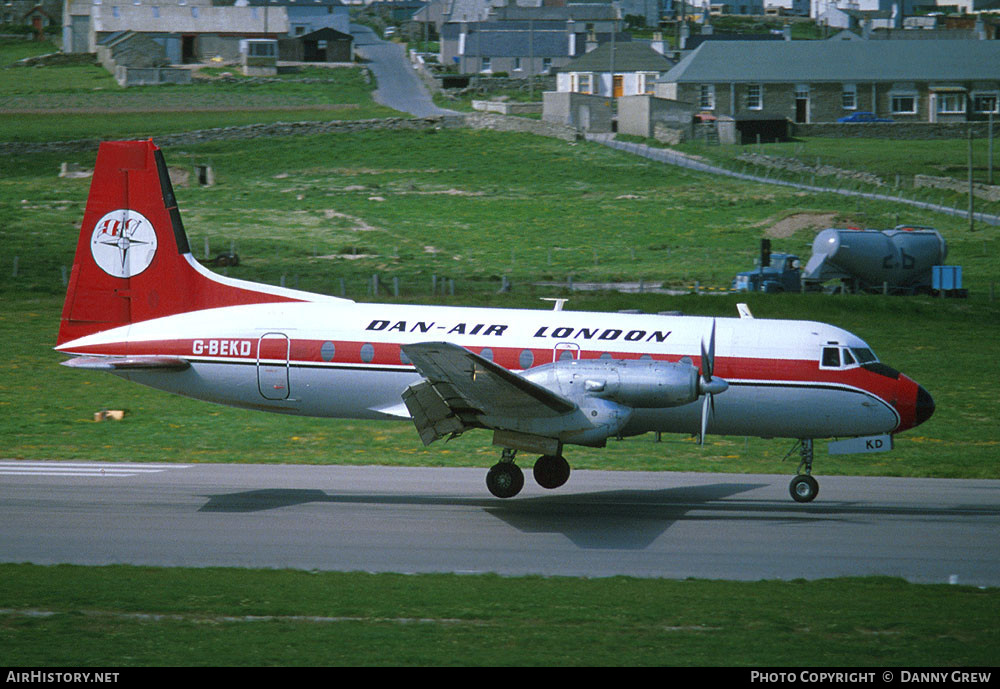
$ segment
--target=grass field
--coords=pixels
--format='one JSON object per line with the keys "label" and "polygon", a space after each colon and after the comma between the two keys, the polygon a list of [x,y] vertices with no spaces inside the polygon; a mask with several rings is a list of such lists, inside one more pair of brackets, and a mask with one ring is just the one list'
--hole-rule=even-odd
{"label": "grass field", "polygon": [[32,142],[89,139],[139,138],[206,128],[286,121],[318,121],[396,116],[398,112],[375,104],[370,97],[375,84],[363,66],[329,69],[311,68],[265,82],[240,78],[237,72],[230,80],[218,80],[219,69],[206,70],[206,78],[196,78],[191,85],[120,87],[109,72],[98,64],[71,64],[43,67],[9,67],[16,59],[54,51],[55,45],[6,40],[0,42],[0,120],[3,140]]}
{"label": "grass field", "polygon": [[253,570],[48,567],[0,565],[0,608],[19,611],[0,614],[0,637],[5,665],[70,667],[332,665],[591,666],[860,667],[995,666],[999,591],[952,586],[918,586],[892,579],[858,579],[756,583],[640,580],[621,577],[598,579],[437,575],[353,574]]}
{"label": "grass field", "polygon": [[[738,300],[748,302],[757,317],[816,319],[842,326],[866,339],[883,360],[924,384],[938,403],[932,420],[899,438],[892,454],[831,457],[818,447],[816,474],[1000,478],[996,349],[1000,333],[1000,306],[988,297],[999,277],[996,227],[968,233],[961,220],[714,178],[657,165],[597,146],[486,132],[450,131],[433,133],[390,132],[205,144],[164,150],[170,166],[213,165],[218,184],[176,188],[185,225],[197,256],[236,248],[242,264],[223,270],[236,277],[367,299],[394,300],[387,290],[397,278],[401,301],[539,308],[539,297],[567,295],[563,287],[537,284],[641,279],[684,289],[700,283],[706,295],[573,293],[568,308],[599,310],[635,309],[733,317]],[[0,564],[0,654],[8,665],[508,665],[996,665],[998,590],[911,585],[893,579],[739,583],[382,575],[177,569],[44,567]],[[424,448],[410,425],[280,417],[209,405],[130,385],[110,376],[62,368],[52,346],[90,180],[57,178],[61,161],[91,167],[96,152],[0,158],[0,342],[7,366],[0,380],[0,439],[3,457],[155,461],[344,463],[487,467],[497,459],[486,433],[471,433],[445,445]],[[783,220],[800,219],[798,232],[775,239],[775,249],[808,254],[813,236],[808,219],[828,213],[846,224],[888,228],[901,213],[907,223],[936,225],[950,242],[950,263],[963,265],[969,300],[806,295],[722,295],[733,273],[751,267],[759,239]],[[781,462],[790,442],[712,436],[702,449],[691,438],[643,436],[593,450],[572,447],[567,456],[577,468],[793,473],[795,461]],[[215,126],[219,112],[162,115],[155,131]],[[34,140],[56,137],[60,121],[77,128],[73,114],[29,130]],[[100,409],[126,409],[123,422],[93,423]],[[114,120],[72,130],[125,135]],[[497,294],[503,275],[512,280],[513,292]],[[441,279],[454,280],[454,295],[440,292]],[[380,275],[381,292],[370,295],[372,274]],[[249,118],[267,121],[268,112],[247,111]],[[361,93],[358,110],[373,107]]]}

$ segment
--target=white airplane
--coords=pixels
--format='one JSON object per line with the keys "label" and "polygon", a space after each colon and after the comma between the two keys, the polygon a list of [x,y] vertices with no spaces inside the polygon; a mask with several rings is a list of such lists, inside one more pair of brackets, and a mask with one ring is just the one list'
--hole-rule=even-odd
{"label": "white airplane", "polygon": [[754,319],[742,305],[740,319],[565,311],[507,309],[371,304],[225,278],[207,271],[192,257],[161,151],[150,141],[101,143],[64,306],[56,350],[74,356],[63,364],[77,368],[106,370],[132,381],[201,400],[279,413],[325,417],[411,420],[425,444],[476,428],[489,429],[503,456],[487,475],[487,487],[496,497],[513,497],[525,481],[514,459],[518,450],[540,455],[533,465],[534,478],[545,489],[564,485],[571,471],[562,451],[565,445],[604,447],[607,439],[656,432],[781,437],[801,440],[801,463],[789,489],[795,501],[810,502],[819,491],[812,472],[814,438],[841,438],[842,451],[890,450],[893,435],[923,423],[935,411],[931,396],[910,378],[879,362],[866,342],[840,328],[816,322]]}

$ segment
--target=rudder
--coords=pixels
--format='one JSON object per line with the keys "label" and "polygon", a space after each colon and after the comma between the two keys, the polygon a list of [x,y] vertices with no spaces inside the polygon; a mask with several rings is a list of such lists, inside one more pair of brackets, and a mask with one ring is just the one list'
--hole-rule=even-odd
{"label": "rudder", "polygon": [[104,330],[140,321],[206,308],[268,302],[301,301],[309,295],[218,277],[201,267],[191,255],[162,153],[151,141],[101,142],[64,305],[57,345]]}

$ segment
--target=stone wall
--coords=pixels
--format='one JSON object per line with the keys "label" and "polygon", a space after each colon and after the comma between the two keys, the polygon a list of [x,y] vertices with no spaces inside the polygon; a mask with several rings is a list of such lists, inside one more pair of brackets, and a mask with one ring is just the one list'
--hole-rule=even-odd
{"label": "stone wall", "polygon": [[[961,193],[967,194],[969,187],[968,182],[954,178],[925,175],[914,175],[914,187],[927,187],[945,189]],[[1000,186],[977,183],[973,183],[973,196],[992,202],[1000,201]]]}
{"label": "stone wall", "polygon": [[[467,127],[477,129],[524,132],[571,141],[576,141],[577,129],[558,124],[520,117],[511,117],[490,113],[473,113],[467,115],[414,118],[395,118],[261,124],[210,129],[154,137],[155,143],[161,147],[194,145],[200,143],[224,140],[239,140],[272,137],[327,134],[380,130],[432,130]],[[91,139],[59,142],[0,142],[0,155],[12,155],[51,152],[97,150],[100,140]]]}
{"label": "stone wall", "polygon": [[474,113],[465,117],[465,125],[473,129],[488,129],[498,131],[521,132],[556,138],[568,141],[577,141],[578,135],[576,128],[557,123],[537,120],[520,117],[511,117],[490,113]]}
{"label": "stone wall", "polygon": [[[911,139],[955,139],[966,138],[971,128],[974,138],[986,138],[988,134],[988,123],[984,121],[978,122],[955,122],[943,123],[913,122],[875,123],[838,123],[790,124],[790,135],[806,137]],[[998,129],[998,122],[993,127]]]}

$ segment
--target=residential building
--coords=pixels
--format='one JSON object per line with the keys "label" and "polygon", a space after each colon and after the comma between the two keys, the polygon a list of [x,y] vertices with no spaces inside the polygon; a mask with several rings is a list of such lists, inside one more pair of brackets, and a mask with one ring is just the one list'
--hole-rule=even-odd
{"label": "residential building", "polygon": [[288,13],[284,6],[212,6],[211,0],[113,0],[102,2],[91,0],[65,0],[63,16],[63,51],[69,53],[96,52],[98,45],[110,35],[128,31],[145,34],[164,47],[168,61],[172,64],[206,61],[216,59],[228,62],[238,61],[245,52],[245,41],[249,39],[277,39],[289,33]]}
{"label": "residential building", "polygon": [[349,8],[340,0],[237,0],[236,4],[258,7],[284,7],[288,18],[288,37],[300,37],[327,27],[342,33],[350,33]]}
{"label": "residential building", "polygon": [[[552,73],[586,51],[589,39],[594,46],[597,42],[610,40],[613,33],[617,42],[627,42],[631,37],[620,32],[621,20],[617,9],[609,3],[581,3],[562,6],[543,6],[527,7],[513,4],[479,7],[471,0],[453,0],[449,10],[444,14],[441,29],[439,62],[446,66],[454,65],[461,74],[504,72],[513,77],[526,77]],[[482,19],[465,20],[469,13]]]}
{"label": "residential building", "polygon": [[697,103],[701,111],[745,120],[758,119],[787,120],[800,123],[833,121],[856,112],[868,112],[897,121],[945,122],[985,119],[990,111],[996,114],[1000,87],[1000,41],[971,40],[893,41],[829,41],[737,42],[706,42],[684,58],[657,83],[655,91],[658,97]]}
{"label": "residential building", "polygon": [[609,42],[604,43],[582,56],[570,62],[557,72],[557,91],[582,93],[615,98],[654,93],[656,82],[674,67],[674,63],[646,42]]}

